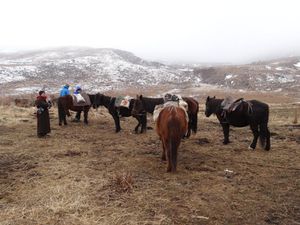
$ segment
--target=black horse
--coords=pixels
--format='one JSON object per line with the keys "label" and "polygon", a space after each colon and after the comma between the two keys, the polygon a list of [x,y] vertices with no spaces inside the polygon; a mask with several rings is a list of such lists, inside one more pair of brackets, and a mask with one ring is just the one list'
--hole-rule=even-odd
{"label": "black horse", "polygon": [[138,133],[138,130],[141,125],[141,129],[140,133],[142,133],[146,131],[146,115],[132,115],[131,113],[135,100],[136,99],[131,99],[130,102],[129,108],[123,107],[116,107],[115,104],[116,98],[114,97],[106,96],[102,94],[98,93],[94,96],[93,102],[93,106],[94,108],[98,108],[99,106],[103,106],[107,108],[109,112],[112,116],[114,120],[115,124],[116,132],[118,132],[121,130],[120,121],[120,117],[128,117],[132,116],[138,120],[138,124],[135,128],[135,132]]}
{"label": "black horse", "polygon": [[[152,98],[144,97],[141,95],[137,97],[133,107],[132,112],[133,115],[142,115],[148,113],[146,112],[153,114],[156,105],[159,105],[164,103],[164,99],[162,98]],[[192,130],[195,134],[197,131],[197,126],[198,116],[199,106],[198,102],[194,99],[190,97],[185,97],[181,98],[188,104],[188,111],[187,111],[189,119],[188,126],[188,131],[185,137],[189,137]]]}
{"label": "black horse", "polygon": [[269,110],[269,106],[266,104],[257,100],[243,101],[238,105],[234,111],[229,112],[225,112],[221,104],[223,101],[223,99],[217,99],[214,97],[210,98],[208,95],[206,102],[205,116],[209,117],[212,113],[216,115],[223,129],[224,137],[224,144],[229,144],[229,129],[230,125],[237,127],[244,127],[250,125],[254,137],[250,147],[253,151],[256,147],[258,138],[259,138],[261,144],[265,150],[269,151],[271,146],[270,139],[270,133],[268,128]]}

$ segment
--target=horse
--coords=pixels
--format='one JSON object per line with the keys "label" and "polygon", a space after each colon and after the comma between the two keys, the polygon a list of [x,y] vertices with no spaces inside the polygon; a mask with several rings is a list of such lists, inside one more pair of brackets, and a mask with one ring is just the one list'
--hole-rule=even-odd
{"label": "horse", "polygon": [[260,143],[263,148],[268,151],[271,147],[270,138],[270,132],[268,128],[269,110],[269,106],[265,103],[255,100],[243,101],[238,105],[234,111],[228,112],[224,112],[222,105],[221,105],[224,99],[218,99],[214,96],[212,98],[208,96],[206,100],[206,105],[205,114],[207,118],[212,114],[216,115],[223,129],[224,139],[223,144],[227,144],[230,143],[229,138],[229,131],[230,125],[236,127],[247,127],[249,124],[253,134],[253,140],[248,149],[254,150],[256,147],[258,138],[260,139]]}
{"label": "horse", "polygon": [[185,110],[180,107],[172,106],[168,106],[163,109],[160,113],[156,122],[156,131],[159,137],[162,142],[163,151],[162,152],[162,161],[168,161],[167,172],[176,172],[177,160],[177,150],[180,144],[181,140],[187,132],[188,128],[188,123],[186,117]]}
{"label": "horse", "polygon": [[[67,126],[66,115],[69,116],[67,117],[71,116],[69,110],[77,112],[75,118],[74,122],[78,122],[80,121],[80,117],[82,110],[84,113],[84,123],[87,124],[88,124],[88,113],[91,106],[92,105],[80,106],[74,106],[73,102],[73,98],[71,95],[67,95],[65,96],[59,97],[57,101],[58,110],[59,122],[59,126],[63,125],[62,124],[63,121],[65,126],[66,124]],[[91,103],[93,103],[94,95],[88,95],[90,99]]]}
{"label": "horse", "polygon": [[[146,112],[153,114],[156,105],[159,105],[164,103],[164,99],[162,98],[152,98],[144,97],[141,95],[137,95],[137,97],[135,103],[133,107],[132,114],[137,115],[142,115],[148,113]],[[188,131],[185,137],[189,137],[191,135],[191,131],[193,131],[194,135],[197,131],[198,115],[199,110],[199,106],[198,102],[194,99],[190,97],[182,97],[183,100],[187,102],[188,106],[188,110],[187,112],[189,117],[188,126]]]}
{"label": "horse", "polygon": [[99,106],[103,106],[108,109],[109,112],[113,118],[115,123],[115,131],[116,133],[120,132],[121,128],[120,123],[120,117],[128,117],[132,116],[138,120],[138,124],[135,128],[135,133],[138,133],[138,130],[141,125],[141,129],[140,133],[142,133],[146,131],[146,115],[132,115],[132,113],[131,113],[135,100],[136,99],[131,99],[130,101],[129,108],[123,107],[116,107],[115,104],[116,98],[114,97],[107,96],[103,94],[97,93],[94,98],[93,104],[93,108],[98,108]]}

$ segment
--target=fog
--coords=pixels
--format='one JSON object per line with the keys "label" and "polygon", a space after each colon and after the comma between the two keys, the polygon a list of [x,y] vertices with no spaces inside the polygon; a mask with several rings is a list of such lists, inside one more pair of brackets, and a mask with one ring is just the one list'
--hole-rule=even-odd
{"label": "fog", "polygon": [[153,0],[149,1],[143,0],[115,0],[99,1],[85,0],[81,1],[67,0],[12,0],[8,1],[1,1],[0,28],[0,51],[4,52],[67,46],[81,46],[103,48],[116,48],[129,51],[143,58],[154,60],[161,60],[169,62],[217,62],[240,63],[277,57],[300,55],[300,1],[294,0],[275,0],[271,1],[247,0],[242,1],[234,0],[212,0],[208,1],[192,0]]}

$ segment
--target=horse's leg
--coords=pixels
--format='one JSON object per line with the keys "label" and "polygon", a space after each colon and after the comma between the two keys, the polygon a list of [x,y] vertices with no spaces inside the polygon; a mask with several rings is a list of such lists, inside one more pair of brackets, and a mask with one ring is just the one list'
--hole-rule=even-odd
{"label": "horse's leg", "polygon": [[84,122],[87,126],[88,122],[88,110],[85,109],[84,112]]}
{"label": "horse's leg", "polygon": [[230,125],[227,123],[221,123],[223,129],[224,139],[223,144],[227,144],[230,143],[229,138],[229,131]]}
{"label": "horse's leg", "polygon": [[140,115],[141,128],[141,132],[140,133],[146,132],[147,128],[147,115],[142,115],[141,117]]}
{"label": "horse's leg", "polygon": [[192,116],[193,115],[189,114],[188,129],[188,130],[185,136],[183,137],[188,138],[189,138],[191,134],[192,124]]}
{"label": "horse's leg", "polygon": [[136,135],[138,133],[138,129],[141,124],[141,120],[140,117],[134,117],[137,119],[138,123],[134,130],[135,130]]}
{"label": "horse's leg", "polygon": [[164,161],[166,161],[166,149],[164,141],[164,139],[160,139],[162,140],[162,146],[163,148],[161,160]]}
{"label": "horse's leg", "polygon": [[167,164],[168,162],[167,168],[167,172],[171,172],[172,170],[172,164],[171,159],[172,161],[171,156],[171,151],[169,143],[166,143],[165,141],[165,148],[167,159]]}
{"label": "horse's leg", "polygon": [[110,114],[114,117],[113,118],[115,123],[116,133],[118,133],[121,129],[120,124],[120,120],[117,112],[113,113]]}
{"label": "horse's leg", "polygon": [[196,113],[193,114],[192,117],[193,118],[191,128],[195,135],[197,133],[197,129],[198,117],[198,111],[197,109]]}
{"label": "horse's leg", "polygon": [[260,132],[259,130],[260,136],[260,141],[261,145],[265,150],[269,151],[271,146],[270,139],[270,134],[267,123],[262,123],[259,128]]}
{"label": "horse's leg", "polygon": [[58,106],[58,114],[59,122],[59,126],[62,126],[62,109],[61,111],[59,104]]}
{"label": "horse's leg", "polygon": [[253,140],[250,146],[249,145],[249,149],[254,150],[256,148],[257,142],[259,135],[258,124],[252,123],[250,123],[250,127],[252,131],[254,138],[253,136]]}
{"label": "horse's leg", "polygon": [[66,115],[67,114],[63,113],[63,117],[64,125],[67,125]]}
{"label": "horse's leg", "polygon": [[79,111],[76,113],[75,120],[73,121],[79,122],[81,117],[81,111]]}

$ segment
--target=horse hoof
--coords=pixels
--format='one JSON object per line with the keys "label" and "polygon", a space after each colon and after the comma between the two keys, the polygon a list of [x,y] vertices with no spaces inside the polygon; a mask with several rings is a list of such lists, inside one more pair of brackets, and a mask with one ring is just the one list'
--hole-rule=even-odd
{"label": "horse hoof", "polygon": [[247,148],[250,150],[254,150],[256,149],[250,146]]}
{"label": "horse hoof", "polygon": [[59,126],[62,126],[61,122],[60,124],[59,122]]}

